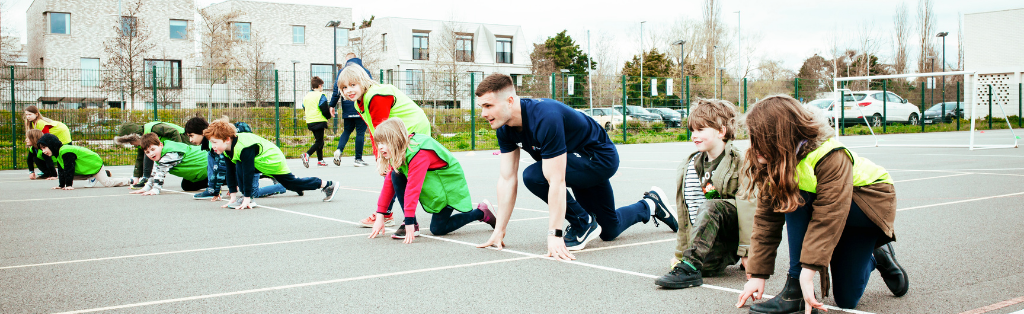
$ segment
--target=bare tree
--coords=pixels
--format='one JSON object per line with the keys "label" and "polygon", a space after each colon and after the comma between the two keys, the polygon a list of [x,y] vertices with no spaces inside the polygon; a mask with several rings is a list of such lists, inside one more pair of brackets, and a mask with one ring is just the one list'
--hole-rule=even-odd
{"label": "bare tree", "polygon": [[121,106],[131,109],[136,109],[135,101],[147,86],[146,79],[145,58],[156,45],[149,42],[150,34],[147,22],[138,18],[138,14],[143,10],[143,0],[137,0],[125,4],[124,16],[118,17],[118,23],[113,28],[114,36],[107,39],[105,44],[104,51],[107,57],[103,67],[111,70],[103,77],[102,86],[105,90],[125,94],[129,102],[128,106]]}
{"label": "bare tree", "polygon": [[444,21],[438,31],[432,33],[430,37],[429,56],[431,62],[427,69],[435,74],[435,88],[439,87],[442,91],[441,96],[452,101],[453,106],[458,107],[458,99],[466,93],[459,92],[468,82],[468,72],[470,64],[474,61],[473,50],[473,34],[465,32],[464,28],[453,16],[448,21]]}
{"label": "bare tree", "polygon": [[921,53],[918,62],[918,73],[925,73],[928,69],[927,58],[936,56],[933,42],[930,40],[935,27],[935,14],[932,0],[918,0],[917,16],[918,20],[918,28],[920,36],[920,49]]}
{"label": "bare tree", "polygon": [[232,11],[222,13],[208,7],[201,9],[197,12],[201,19],[200,23],[201,49],[200,55],[203,67],[196,76],[203,78],[199,81],[207,83],[207,102],[208,114],[207,119],[212,119],[213,93],[215,84],[225,84],[232,73],[231,69],[237,66],[238,62],[233,51],[239,37],[235,32],[232,22],[237,20],[243,13],[239,11]]}
{"label": "bare tree", "polygon": [[[350,40],[349,46],[349,50],[357,55],[362,61],[363,67],[376,75],[383,66],[385,55],[384,47],[387,34],[380,32],[381,28],[371,27],[374,19],[372,16],[370,20],[364,20],[360,26],[354,32],[358,37]],[[348,38],[343,40],[349,40]]]}
{"label": "bare tree", "polygon": [[893,34],[894,38],[893,47],[894,50],[893,69],[896,74],[901,74],[906,73],[908,62],[908,47],[910,32],[909,15],[907,9],[906,4],[901,2],[896,8],[893,18],[894,33]]}
{"label": "bare tree", "polygon": [[249,38],[249,41],[239,47],[241,59],[241,63],[243,67],[240,72],[241,78],[241,87],[249,101],[250,99],[256,107],[260,107],[266,104],[272,96],[275,82],[274,75],[274,66],[267,47],[267,41],[261,33],[255,30],[251,30]]}
{"label": "bare tree", "polygon": [[963,29],[963,23],[962,19],[963,15],[958,13],[958,28],[957,37],[958,45],[957,70],[964,70],[964,52]]}
{"label": "bare tree", "polygon": [[596,35],[596,40],[593,44],[593,60],[596,64],[596,69],[591,70],[591,77],[593,88],[593,103],[595,107],[608,107],[620,104],[622,94],[619,73],[620,68],[617,67],[619,59],[615,52],[613,38],[604,33]]}
{"label": "bare tree", "polygon": [[[855,62],[858,66],[856,70],[857,76],[868,76],[872,75],[873,65],[872,57],[877,54],[878,49],[881,45],[879,36],[876,34],[874,26],[871,22],[865,22],[858,30],[857,38],[860,54],[856,56]],[[864,90],[870,89],[870,80],[862,80]]]}

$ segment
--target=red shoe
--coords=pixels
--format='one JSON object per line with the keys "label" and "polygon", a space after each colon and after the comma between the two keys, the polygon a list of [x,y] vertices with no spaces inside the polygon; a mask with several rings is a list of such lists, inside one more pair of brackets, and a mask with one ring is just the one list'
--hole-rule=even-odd
{"label": "red shoe", "polygon": [[492,209],[493,207],[488,200],[484,199],[478,204],[477,208],[483,212],[484,216],[480,221],[486,223],[493,228],[497,227],[496,226],[496,216],[493,214]]}
{"label": "red shoe", "polygon": [[[359,222],[362,227],[371,228],[373,227],[376,220],[376,213],[374,213]],[[395,225],[394,220],[392,216],[386,215],[384,218],[384,226],[388,227],[392,227]]]}

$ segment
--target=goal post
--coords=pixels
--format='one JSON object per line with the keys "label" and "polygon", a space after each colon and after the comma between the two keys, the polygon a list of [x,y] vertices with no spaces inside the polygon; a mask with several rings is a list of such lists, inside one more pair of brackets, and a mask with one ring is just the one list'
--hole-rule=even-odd
{"label": "goal post", "polygon": [[[833,90],[839,106],[832,110],[832,118],[836,129],[835,136],[840,137],[840,110],[844,110],[845,103],[840,94],[852,92],[848,89],[839,89],[839,82],[864,81],[887,79],[904,79],[908,78],[965,75],[965,83],[971,83],[965,86],[964,109],[969,108],[971,125],[969,143],[965,145],[946,144],[896,145],[890,145],[880,144],[878,139],[866,117],[861,113],[865,123],[868,127],[875,142],[872,147],[894,146],[909,147],[967,148],[971,150],[1006,148],[1018,148],[1018,139],[1001,101],[998,105],[999,109],[1002,114],[1013,139],[1013,144],[993,145],[979,145],[975,144],[976,125],[978,114],[974,103],[979,98],[973,88],[977,83],[978,72],[973,71],[953,71],[949,72],[914,73],[906,74],[884,75],[833,78]],[[921,115],[918,119],[919,123],[924,123],[924,110],[922,110]],[[987,101],[992,102],[990,94]],[[921,108],[927,108],[923,102]],[[860,106],[854,106],[860,111]],[[1024,97],[1024,95],[1018,95],[1018,97]],[[1023,114],[1018,113],[1019,118]]]}

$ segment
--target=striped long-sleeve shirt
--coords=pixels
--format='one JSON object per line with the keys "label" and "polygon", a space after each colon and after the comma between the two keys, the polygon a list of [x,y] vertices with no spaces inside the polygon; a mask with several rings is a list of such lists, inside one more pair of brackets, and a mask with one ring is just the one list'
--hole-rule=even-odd
{"label": "striped long-sleeve shirt", "polygon": [[148,191],[152,190],[159,195],[166,177],[171,169],[183,161],[184,154],[180,152],[172,152],[165,154],[155,163],[149,180],[146,185],[141,191]]}

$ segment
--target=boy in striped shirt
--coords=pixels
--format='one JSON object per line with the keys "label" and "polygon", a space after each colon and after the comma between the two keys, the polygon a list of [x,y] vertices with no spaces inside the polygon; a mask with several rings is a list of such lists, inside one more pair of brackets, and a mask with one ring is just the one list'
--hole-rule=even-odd
{"label": "boy in striped shirt", "polygon": [[664,288],[677,289],[703,285],[703,276],[714,276],[720,274],[726,267],[740,261],[743,266],[747,259],[753,218],[756,207],[742,195],[736,195],[741,191],[740,186],[747,183],[742,178],[743,152],[732,144],[736,128],[736,107],[724,100],[702,99],[697,101],[688,119],[688,127],[692,132],[692,139],[698,151],[692,154],[681,164],[676,193],[677,209],[679,223],[678,240],[673,269],[667,274],[657,279],[656,284]]}

